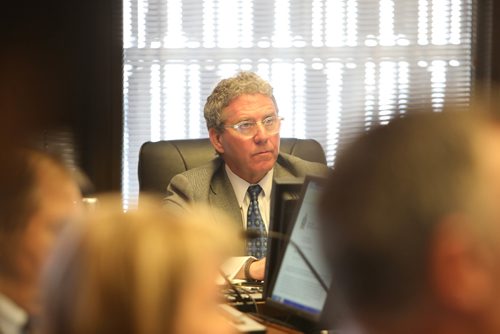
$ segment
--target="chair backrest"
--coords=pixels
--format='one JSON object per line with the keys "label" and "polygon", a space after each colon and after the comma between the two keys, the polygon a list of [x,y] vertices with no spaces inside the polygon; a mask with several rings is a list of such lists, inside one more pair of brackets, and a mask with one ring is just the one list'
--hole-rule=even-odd
{"label": "chair backrest", "polygon": [[[146,142],[142,145],[139,153],[138,176],[140,192],[165,193],[168,185],[172,177],[187,170],[204,165],[216,157],[215,151],[208,138],[201,139],[176,140],[152,142]],[[322,147],[317,141],[310,139],[281,138],[280,147],[280,151],[286,153],[296,156],[308,161],[317,162],[326,164],[326,158]]]}

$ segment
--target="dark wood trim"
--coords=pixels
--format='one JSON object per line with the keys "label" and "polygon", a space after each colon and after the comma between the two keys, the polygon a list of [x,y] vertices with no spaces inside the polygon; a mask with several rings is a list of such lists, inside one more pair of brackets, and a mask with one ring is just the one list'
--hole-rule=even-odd
{"label": "dark wood trim", "polygon": [[475,80],[475,87],[476,98],[482,103],[487,105],[490,111],[500,117],[500,106],[499,102],[500,90],[500,62],[497,60],[500,59],[500,40],[497,39],[500,34],[500,1],[496,0],[481,0],[476,2],[477,25],[476,26],[476,44],[474,48]]}
{"label": "dark wood trim", "polygon": [[86,0],[81,17],[85,33],[82,37],[83,45],[82,49],[88,49],[88,56],[83,59],[82,67],[89,72],[81,74],[85,79],[86,85],[83,89],[86,93],[82,101],[85,106],[84,110],[80,110],[83,127],[80,132],[82,147],[82,167],[94,184],[97,192],[112,191],[119,191],[121,187],[121,163],[123,123],[122,118],[122,77],[123,57],[121,23],[122,19],[122,2],[118,0]]}
{"label": "dark wood trim", "polygon": [[492,84],[498,86],[500,83],[500,61],[499,63],[500,55],[500,40],[498,39],[500,35],[500,1],[496,0],[488,0],[492,2],[491,13],[491,20],[492,24],[491,33],[491,43],[490,54],[491,74],[491,78]]}
{"label": "dark wood trim", "polygon": [[9,1],[3,6],[0,15],[0,38],[3,47],[0,56],[0,108],[2,116],[0,127],[0,145],[11,146],[20,143],[36,143],[42,134],[54,128],[69,129],[74,135],[77,156],[76,161],[94,184],[97,191],[119,191],[121,181],[122,113],[122,0],[53,0],[47,1],[27,0],[22,2]]}
{"label": "dark wood trim", "polygon": [[480,90],[489,90],[491,85],[492,77],[492,55],[493,39],[492,41],[493,27],[493,0],[481,0],[476,2],[475,7],[476,20],[475,33],[473,37],[475,41],[473,53],[475,68],[475,74],[476,87]]}

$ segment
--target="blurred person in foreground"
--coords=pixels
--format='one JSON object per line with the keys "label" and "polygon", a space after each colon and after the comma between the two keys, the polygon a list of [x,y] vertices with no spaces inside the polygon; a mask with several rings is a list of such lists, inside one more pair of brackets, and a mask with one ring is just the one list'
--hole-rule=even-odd
{"label": "blurred person in foreground", "polygon": [[158,208],[141,199],[141,210],[124,212],[119,203],[113,206],[101,200],[92,217],[66,230],[47,269],[44,287],[44,316],[42,320],[42,333],[53,334],[107,334],[111,333],[150,334],[223,334],[232,332],[228,321],[219,314],[217,304],[221,302],[218,288],[215,283],[220,263],[232,250],[233,245],[226,240],[236,240],[236,231],[224,227],[223,220],[219,218],[217,224],[207,224],[206,219],[213,215],[203,208],[198,208],[196,215],[187,214],[179,215]]}
{"label": "blurred person in foreground", "polygon": [[346,306],[349,317],[365,333],[422,333],[431,334],[500,333],[500,122],[472,112],[423,113],[405,116],[373,130],[357,139],[349,148],[339,155],[320,204],[324,242],[333,271],[337,297]]}
{"label": "blurred person in foreground", "polygon": [[56,158],[43,153],[26,149],[12,148],[5,151],[5,158],[0,169],[0,334],[13,334],[28,333],[33,326],[40,312],[40,293],[39,284],[42,269],[53,247],[61,229],[69,222],[78,218],[81,213],[81,198],[79,189],[70,171]]}
{"label": "blurred person in foreground", "polygon": [[266,234],[269,228],[271,192],[273,178],[284,177],[303,177],[307,174],[325,175],[328,170],[326,165],[307,161],[291,155],[280,152],[280,129],[283,118],[279,116],[278,109],[271,85],[253,72],[241,72],[233,77],[220,81],[207,99],[204,109],[204,114],[211,143],[217,154],[211,162],[203,166],[189,170],[172,178],[167,190],[166,205],[185,207],[197,202],[206,203],[225,211],[240,228],[258,230],[263,237],[247,240],[246,257],[233,258],[224,265],[224,271],[231,277],[261,280],[264,278],[265,258],[267,247]]}

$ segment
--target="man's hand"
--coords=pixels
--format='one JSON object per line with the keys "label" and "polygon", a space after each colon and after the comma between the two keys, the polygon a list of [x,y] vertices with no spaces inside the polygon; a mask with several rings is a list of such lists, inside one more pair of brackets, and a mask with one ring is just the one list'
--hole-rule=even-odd
{"label": "man's hand", "polygon": [[265,257],[261,259],[253,262],[250,266],[249,271],[250,275],[249,279],[260,280],[264,280],[266,262],[266,258]]}

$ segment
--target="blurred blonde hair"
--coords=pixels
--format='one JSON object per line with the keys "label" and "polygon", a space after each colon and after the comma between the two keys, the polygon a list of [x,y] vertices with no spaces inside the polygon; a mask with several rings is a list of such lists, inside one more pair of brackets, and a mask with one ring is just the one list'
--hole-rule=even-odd
{"label": "blurred blonde hair", "polygon": [[[208,278],[202,277],[198,273],[200,265],[210,259],[220,260],[233,252],[237,238],[236,231],[221,214],[202,206],[190,213],[171,212],[153,205],[148,205],[141,198],[141,210],[124,212],[119,205],[100,204],[93,216],[84,223],[68,231],[55,253],[46,273],[44,291],[44,316],[42,320],[43,332],[55,334],[120,333],[174,333],[176,312],[183,293],[199,281]],[[214,217],[218,220],[217,224],[209,220]]]}

